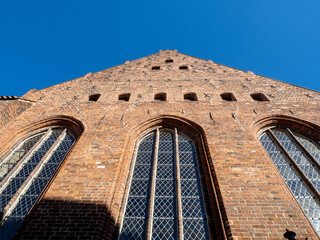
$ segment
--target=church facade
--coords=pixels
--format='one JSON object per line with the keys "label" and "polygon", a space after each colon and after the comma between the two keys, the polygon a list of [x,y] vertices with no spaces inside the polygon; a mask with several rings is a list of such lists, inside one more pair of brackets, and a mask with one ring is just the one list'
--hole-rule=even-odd
{"label": "church facade", "polygon": [[298,239],[318,239],[320,232],[320,135],[319,92],[314,91],[205,60],[179,53],[173,50],[166,50],[152,55],[50,87],[40,90],[31,90],[21,97],[0,97],[0,196],[1,218],[0,233],[1,239],[284,239],[290,234]]}

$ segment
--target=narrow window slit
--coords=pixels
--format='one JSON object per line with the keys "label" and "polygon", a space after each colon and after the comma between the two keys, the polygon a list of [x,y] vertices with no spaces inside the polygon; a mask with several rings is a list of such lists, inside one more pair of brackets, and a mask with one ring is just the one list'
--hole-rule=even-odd
{"label": "narrow window slit", "polygon": [[152,66],[152,70],[160,70],[160,66]]}
{"label": "narrow window slit", "polygon": [[178,69],[183,70],[187,70],[188,68],[188,66],[184,65],[178,67],[180,68]]}
{"label": "narrow window slit", "polygon": [[173,61],[173,59],[167,59],[166,58],[165,63],[172,63]]}

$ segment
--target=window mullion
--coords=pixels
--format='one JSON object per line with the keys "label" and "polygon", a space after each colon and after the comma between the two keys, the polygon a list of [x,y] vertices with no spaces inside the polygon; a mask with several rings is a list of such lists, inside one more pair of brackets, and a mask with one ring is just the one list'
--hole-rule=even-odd
{"label": "window mullion", "polygon": [[308,158],[312,163],[313,164],[316,166],[316,170],[320,173],[320,164],[318,162],[310,153],[300,142],[294,135],[290,129],[286,129],[288,134],[294,142],[300,149],[301,151],[302,149],[302,152],[306,154]]}
{"label": "window mullion", "polygon": [[269,130],[267,130],[268,135],[269,135],[276,145],[281,151],[285,156],[286,158],[293,167],[294,169],[298,174],[304,181],[312,192],[315,195],[318,200],[320,200],[320,194],[318,191],[311,182],[301,169],[295,162],[288,152],[286,150],[278,140],[274,134]]}
{"label": "window mullion", "polygon": [[178,234],[178,238],[179,240],[183,240],[184,238],[183,231],[182,212],[181,193],[180,171],[179,160],[179,155],[178,136],[177,129],[175,128],[174,136],[175,144],[175,163],[176,183],[176,191],[177,211],[177,216]]}
{"label": "window mullion", "polygon": [[2,219],[5,219],[6,215],[7,217],[19,202],[19,198],[27,191],[29,187],[32,183],[32,181],[40,172],[44,166],[44,165],[50,158],[52,154],[58,147],[65,137],[66,135],[66,129],[65,129],[56,140],[54,143],[42,158],[35,169],[33,169],[33,170],[24,182],[24,183],[16,192],[5,208],[4,207]]}
{"label": "window mullion", "polygon": [[[8,174],[7,177],[6,175],[2,181],[2,184],[0,188],[0,194],[6,188],[9,183],[9,179],[13,177],[19,172],[22,167],[24,162],[25,162],[32,156],[33,152],[40,148],[44,141],[46,139],[49,137],[52,131],[51,127],[50,129],[47,130],[47,131],[32,148],[31,148],[13,168]],[[8,157],[10,157],[9,155]]]}
{"label": "window mullion", "polygon": [[152,237],[153,214],[154,210],[154,206],[155,190],[156,183],[157,165],[158,156],[159,140],[159,129],[156,129],[156,133],[155,140],[154,149],[153,162],[151,178],[150,190],[150,194],[148,212],[147,222],[146,231],[146,239],[151,239]]}

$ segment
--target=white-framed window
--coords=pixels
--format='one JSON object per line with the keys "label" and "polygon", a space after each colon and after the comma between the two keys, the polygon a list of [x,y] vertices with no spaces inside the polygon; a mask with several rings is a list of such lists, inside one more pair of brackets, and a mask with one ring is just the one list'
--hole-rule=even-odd
{"label": "white-framed window", "polygon": [[20,142],[18,146],[13,147],[7,154],[0,159],[0,209],[1,213],[0,224],[0,240],[12,239],[18,229],[26,216],[38,200],[43,191],[60,165],[72,146],[75,140],[74,135],[67,129],[60,127],[50,127],[40,131]]}
{"label": "white-framed window", "polygon": [[303,135],[289,128],[281,128],[275,127],[267,130],[258,138],[263,146],[296,200],[319,235],[320,235],[320,154],[320,149],[319,144],[315,142],[310,138]]}
{"label": "white-framed window", "polygon": [[120,239],[209,239],[209,233],[206,213],[200,179],[199,169],[196,150],[194,142],[188,137],[181,133],[176,129],[156,129],[144,137],[139,143],[137,151],[128,195],[120,233]]}

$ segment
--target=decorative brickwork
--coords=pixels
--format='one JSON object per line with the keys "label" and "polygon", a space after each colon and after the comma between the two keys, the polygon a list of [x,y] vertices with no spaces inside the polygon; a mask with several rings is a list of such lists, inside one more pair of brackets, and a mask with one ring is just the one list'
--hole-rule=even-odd
{"label": "decorative brickwork", "polygon": [[[203,169],[201,177],[208,189],[205,205],[212,210],[209,214],[216,220],[208,227],[217,231],[217,239],[282,239],[286,229],[296,232],[296,239],[318,239],[318,236],[279,174],[258,139],[259,134],[267,127],[281,125],[300,130],[320,141],[319,92],[310,90],[257,75],[253,73],[232,68],[172,51],[161,51],[155,54],[105,70],[94,73],[41,90],[28,92],[22,97],[34,103],[18,100],[0,100],[1,125],[0,134],[0,154],[3,154],[20,139],[34,131],[50,125],[60,125],[72,128],[78,135],[77,141],[69,155],[35,207],[30,212],[14,239],[111,239],[115,237],[123,216],[123,208],[128,189],[128,182],[137,144],[143,135],[158,126],[175,127],[194,136]],[[233,93],[237,101],[226,101],[220,96],[225,93]],[[270,101],[256,101],[250,96],[257,93],[264,95]],[[184,96],[189,93],[195,93],[198,101],[186,101]],[[159,93],[166,93],[166,101],[157,101],[154,96]],[[130,94],[128,101],[119,99],[123,93]],[[95,101],[89,101],[89,97],[98,94],[102,95]]]}

